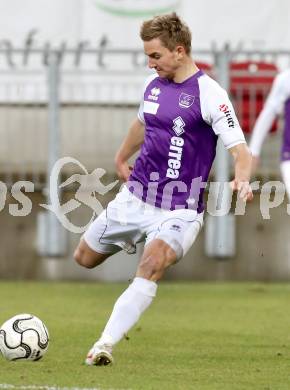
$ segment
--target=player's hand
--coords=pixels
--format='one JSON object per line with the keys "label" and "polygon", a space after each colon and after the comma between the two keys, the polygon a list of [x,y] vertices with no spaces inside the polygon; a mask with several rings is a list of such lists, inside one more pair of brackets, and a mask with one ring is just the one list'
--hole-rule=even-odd
{"label": "player's hand", "polygon": [[253,194],[252,189],[249,182],[245,181],[239,181],[235,179],[231,182],[230,181],[230,185],[233,191],[237,191],[238,193],[238,197],[244,201],[244,202],[251,201],[253,198]]}
{"label": "player's hand", "polygon": [[132,166],[128,166],[130,165],[126,162],[116,162],[116,166],[117,174],[120,179],[125,182],[128,181],[130,175],[133,168]]}

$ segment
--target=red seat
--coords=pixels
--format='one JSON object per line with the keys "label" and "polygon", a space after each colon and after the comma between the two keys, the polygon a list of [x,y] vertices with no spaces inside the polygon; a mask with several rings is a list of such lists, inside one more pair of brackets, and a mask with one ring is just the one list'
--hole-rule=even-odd
{"label": "red seat", "polygon": [[195,61],[196,66],[201,70],[208,74],[208,75],[212,76],[213,66],[207,63],[198,61]]}
{"label": "red seat", "polygon": [[[278,70],[275,64],[258,61],[246,61],[244,62],[234,62],[230,64],[230,91],[233,103],[242,128],[245,133],[250,133],[254,126],[256,120],[264,105],[266,99]],[[275,121],[270,131],[274,133],[277,129],[277,121]]]}

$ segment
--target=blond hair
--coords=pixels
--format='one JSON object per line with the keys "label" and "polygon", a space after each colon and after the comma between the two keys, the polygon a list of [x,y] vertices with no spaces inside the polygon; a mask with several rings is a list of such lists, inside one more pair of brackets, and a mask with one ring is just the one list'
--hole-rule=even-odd
{"label": "blond hair", "polygon": [[156,38],[159,38],[164,47],[165,47],[171,51],[173,51],[178,44],[184,47],[187,54],[190,54],[191,50],[191,34],[190,30],[186,24],[181,20],[175,12],[170,14],[164,15],[156,16],[150,20],[144,21],[141,27],[140,32],[140,36],[143,41],[149,41]]}

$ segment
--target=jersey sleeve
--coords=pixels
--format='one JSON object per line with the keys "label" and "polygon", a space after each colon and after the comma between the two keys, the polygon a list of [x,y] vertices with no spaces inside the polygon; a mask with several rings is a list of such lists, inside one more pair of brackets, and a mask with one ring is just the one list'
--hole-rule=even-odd
{"label": "jersey sleeve", "polygon": [[254,156],[259,156],[261,151],[262,145],[267,135],[271,128],[276,116],[282,112],[285,103],[290,97],[290,71],[287,71],[280,74],[276,77],[274,81],[270,92],[263,108],[255,124],[249,147],[251,151]]}
{"label": "jersey sleeve", "polygon": [[142,95],[138,111],[137,115],[139,120],[144,124],[145,124],[144,113],[144,95],[147,88],[151,81],[158,77],[158,74],[154,74],[152,75],[151,75],[146,79],[144,84],[143,86]]}
{"label": "jersey sleeve", "polygon": [[144,90],[143,92],[139,106],[138,112],[137,115],[139,120],[144,124],[145,124],[144,113]]}
{"label": "jersey sleeve", "polygon": [[212,79],[209,76],[205,75],[199,78],[200,96],[200,103],[202,116],[205,122],[211,126],[216,135],[220,137],[224,145],[228,149],[242,143],[246,143],[244,135],[237,118],[234,109],[226,91],[222,88]]}

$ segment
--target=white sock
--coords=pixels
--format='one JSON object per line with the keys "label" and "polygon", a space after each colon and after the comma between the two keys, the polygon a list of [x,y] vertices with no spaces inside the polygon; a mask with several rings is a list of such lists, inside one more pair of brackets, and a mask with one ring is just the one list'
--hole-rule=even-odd
{"label": "white sock", "polygon": [[120,341],[133,325],[135,325],[144,311],[148,308],[156,294],[157,286],[155,282],[139,277],[135,277],[133,281],[118,299],[115,304],[112,313],[106,326],[98,343],[112,344],[113,345]]}

